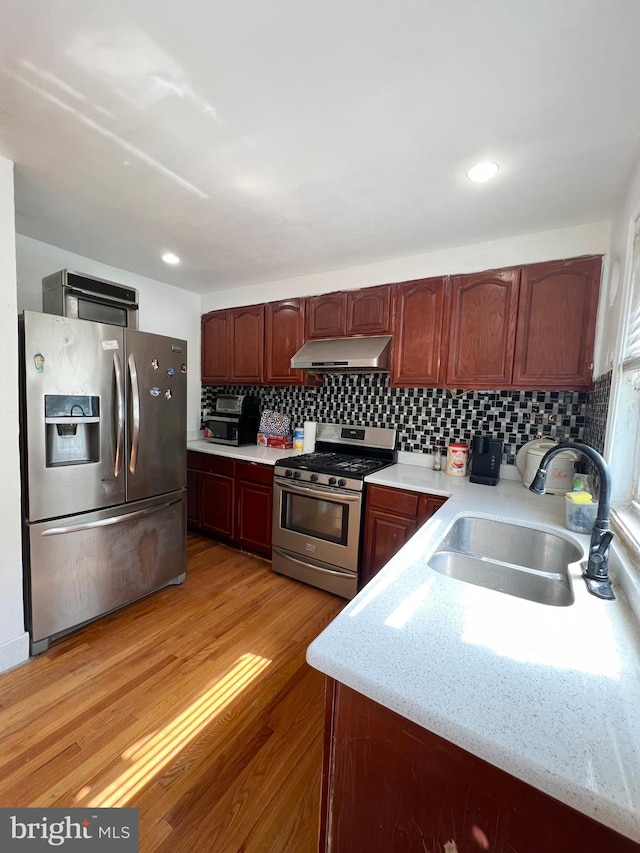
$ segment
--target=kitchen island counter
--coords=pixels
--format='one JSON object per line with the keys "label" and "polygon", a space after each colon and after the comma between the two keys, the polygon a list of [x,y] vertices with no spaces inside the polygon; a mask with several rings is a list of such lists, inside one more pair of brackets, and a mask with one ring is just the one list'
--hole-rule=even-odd
{"label": "kitchen island counter", "polygon": [[317,669],[441,737],[634,840],[640,841],[640,632],[630,602],[635,590],[614,550],[610,561],[617,598],[611,603],[589,595],[577,562],[570,567],[575,603],[564,607],[543,605],[453,579],[430,569],[427,562],[443,535],[458,516],[475,515],[540,528],[569,539],[586,551],[589,537],[571,533],[564,528],[564,496],[534,496],[518,481],[502,480],[497,487],[478,485],[418,466],[396,465],[365,478],[366,482],[448,496],[449,500],[408,542],[308,648],[307,659]]}

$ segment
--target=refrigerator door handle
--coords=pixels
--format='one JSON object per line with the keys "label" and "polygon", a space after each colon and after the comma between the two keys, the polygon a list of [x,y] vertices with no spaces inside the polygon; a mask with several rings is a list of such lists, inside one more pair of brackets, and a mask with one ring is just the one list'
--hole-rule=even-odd
{"label": "refrigerator door handle", "polygon": [[182,499],[182,495],[166,502],[152,507],[120,515],[94,521],[62,527],[49,528],[40,534],[43,537],[87,530],[117,524],[127,520],[156,513],[173,505],[179,503]]}
{"label": "refrigerator door handle", "polygon": [[116,388],[117,403],[116,428],[116,449],[114,463],[114,476],[117,478],[120,474],[122,463],[122,458],[124,431],[124,393],[122,381],[122,367],[120,357],[118,353],[114,353],[114,368]]}
{"label": "refrigerator door handle", "polygon": [[139,385],[136,362],[133,353],[128,356],[128,362],[132,393],[132,436],[129,469],[132,474],[136,471],[139,446],[140,420],[140,402]]}

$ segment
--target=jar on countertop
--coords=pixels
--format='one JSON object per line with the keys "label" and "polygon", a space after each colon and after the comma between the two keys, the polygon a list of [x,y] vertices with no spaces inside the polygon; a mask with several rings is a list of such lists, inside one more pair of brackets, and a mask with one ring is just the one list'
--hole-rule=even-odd
{"label": "jar on countertop", "polygon": [[468,463],[469,449],[467,445],[462,443],[449,443],[447,452],[446,473],[452,476],[462,477],[466,476]]}

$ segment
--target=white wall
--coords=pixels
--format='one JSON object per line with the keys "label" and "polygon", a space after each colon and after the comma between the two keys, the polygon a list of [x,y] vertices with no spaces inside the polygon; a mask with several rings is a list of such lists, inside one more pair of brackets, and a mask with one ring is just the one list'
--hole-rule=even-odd
{"label": "white wall", "polygon": [[201,302],[199,295],[128,271],[113,267],[59,248],[21,235],[16,235],[18,310],[42,311],[42,278],[65,267],[136,288],[139,292],[139,329],[144,331],[173,336],[187,340],[188,354],[187,429],[189,439],[199,438],[200,424],[200,326]]}
{"label": "white wall", "polygon": [[8,669],[28,659],[28,636],[24,630],[21,530],[18,407],[18,350],[13,175],[13,163],[0,157],[0,283],[0,336],[3,370],[2,416],[0,420],[0,467],[2,471],[2,487],[0,497],[0,672]]}
{"label": "white wall", "polygon": [[440,275],[465,273],[590,254],[606,254],[609,249],[609,222],[592,224],[524,235],[424,254],[322,273],[257,284],[235,289],[208,293],[202,296],[202,312],[228,307],[258,303],[296,296],[305,296]]}

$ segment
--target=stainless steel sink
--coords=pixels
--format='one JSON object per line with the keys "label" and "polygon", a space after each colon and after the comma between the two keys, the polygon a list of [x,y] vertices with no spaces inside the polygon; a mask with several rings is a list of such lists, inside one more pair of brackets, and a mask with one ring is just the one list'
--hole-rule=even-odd
{"label": "stainless steel sink", "polygon": [[568,566],[582,558],[582,551],[574,544],[560,536],[541,530],[475,516],[459,518],[452,526],[427,564],[434,570],[453,578],[539,603],[564,607],[573,603],[574,599]]}

